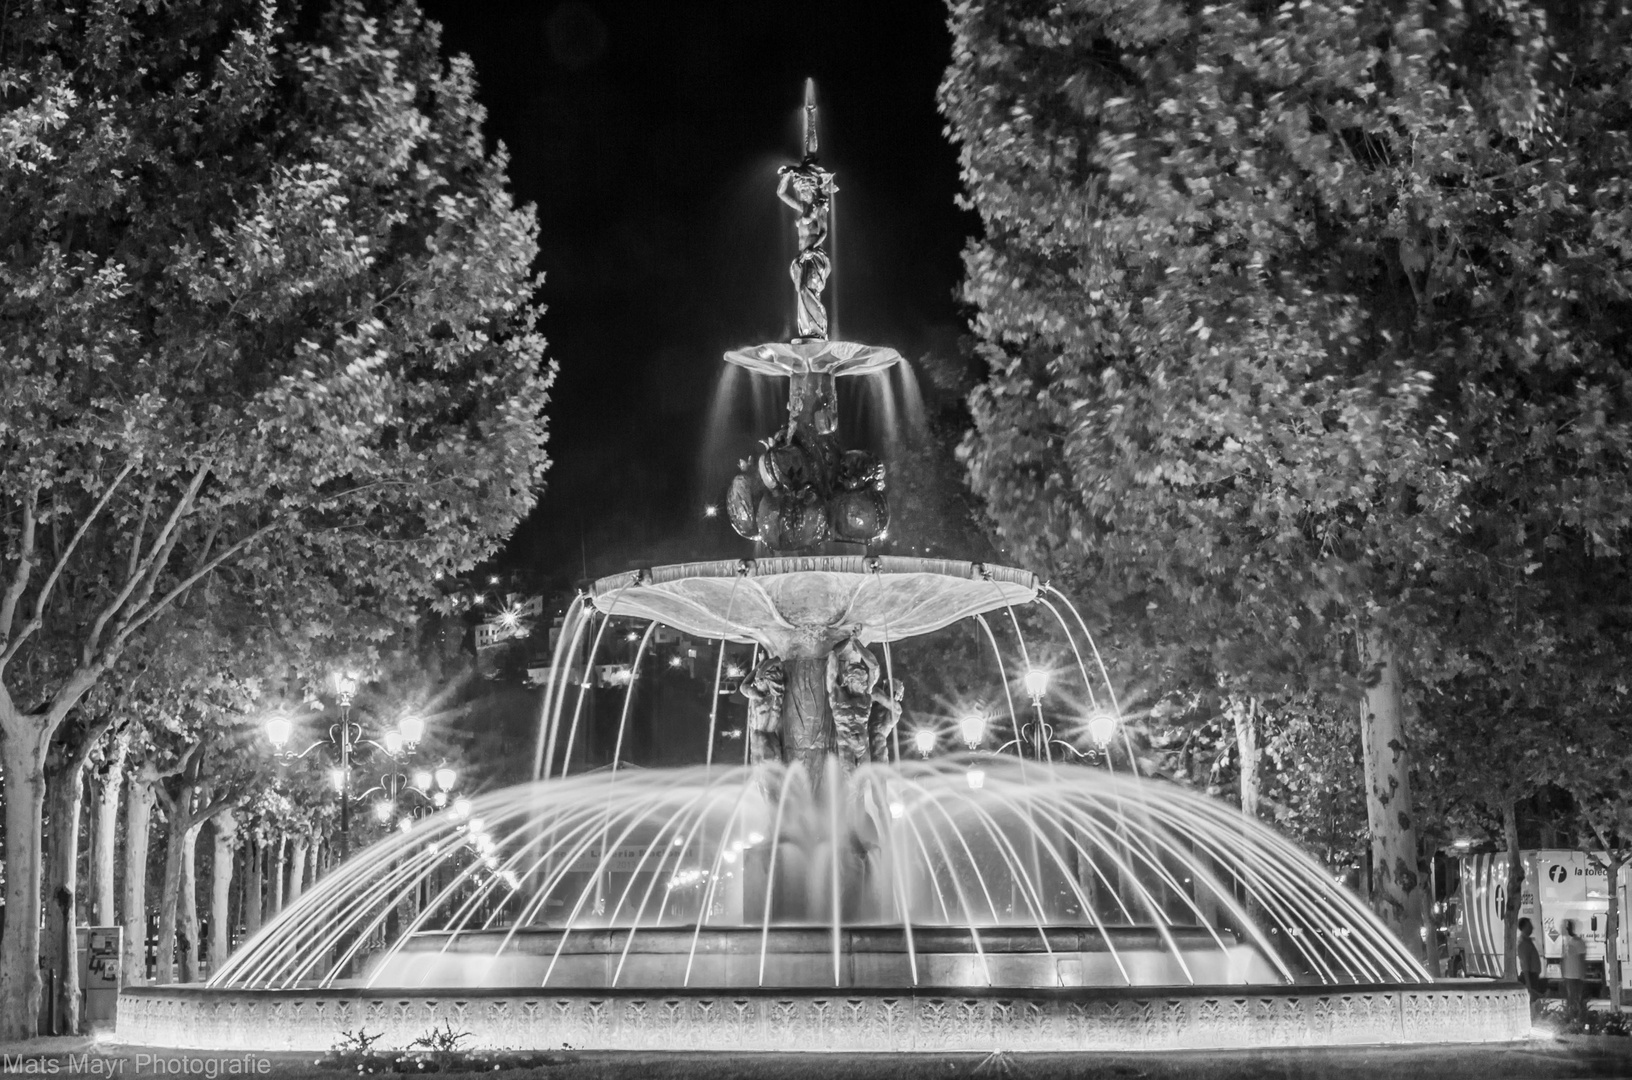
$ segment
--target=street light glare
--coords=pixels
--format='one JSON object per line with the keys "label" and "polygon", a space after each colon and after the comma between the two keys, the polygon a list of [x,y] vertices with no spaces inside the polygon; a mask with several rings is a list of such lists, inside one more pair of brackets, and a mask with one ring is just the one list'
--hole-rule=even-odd
{"label": "street light glare", "polygon": [[1046,692],[1049,677],[1046,671],[1034,668],[1026,672],[1023,681],[1026,690],[1034,702],[1039,701]]}
{"label": "street light glare", "polygon": [[1114,736],[1118,726],[1118,719],[1115,714],[1105,710],[1097,710],[1086,719],[1085,726],[1089,735],[1098,746],[1103,747],[1107,746]]}
{"label": "street light glare", "polygon": [[423,791],[429,791],[433,782],[433,777],[431,771],[422,769],[415,772],[412,778],[412,782],[415,787]]}
{"label": "street light glare", "polygon": [[376,820],[383,824],[388,822],[391,816],[392,810],[391,804],[383,799],[375,803],[373,809]]}
{"label": "street light glare", "polygon": [[413,749],[423,738],[426,727],[424,719],[414,714],[410,714],[403,717],[399,722],[398,727],[403,742],[409,749]]}
{"label": "street light glare", "polygon": [[336,767],[330,770],[330,780],[332,785],[337,792],[344,792],[347,785],[347,777],[346,770]]}
{"label": "street light glare", "polygon": [[456,782],[457,775],[453,767],[443,766],[436,769],[434,773],[434,778],[438,787],[445,791],[452,789]]}
{"label": "street light glare", "polygon": [[402,752],[404,745],[404,738],[401,732],[396,730],[390,730],[384,733],[383,744],[388,754],[394,757]]}
{"label": "street light glare", "polygon": [[291,720],[286,716],[279,714],[271,717],[266,721],[265,730],[268,739],[276,751],[282,751],[288,743],[293,733],[293,725]]}
{"label": "street light glare", "polygon": [[919,728],[914,732],[913,739],[916,750],[923,757],[928,757],[933,751],[938,740],[937,735],[931,728]]}
{"label": "street light glare", "polygon": [[978,747],[984,738],[986,723],[986,718],[981,713],[971,713],[963,718],[959,723],[960,734],[968,747],[972,750]]}

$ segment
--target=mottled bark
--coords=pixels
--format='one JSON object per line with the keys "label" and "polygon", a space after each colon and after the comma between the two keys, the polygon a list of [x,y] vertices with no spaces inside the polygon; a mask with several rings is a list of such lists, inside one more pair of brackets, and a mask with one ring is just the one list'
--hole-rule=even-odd
{"label": "mottled bark", "polygon": [[118,818],[124,782],[122,767],[124,754],[122,745],[111,753],[109,761],[95,771],[92,778],[91,832],[89,868],[91,880],[88,884],[89,921],[95,925],[110,926],[115,924],[117,913],[115,892],[118,839]]}
{"label": "mottled bark", "polygon": [[308,858],[309,838],[303,834],[298,834],[291,841],[290,846],[287,897],[287,903],[291,904],[298,899],[305,889],[308,866]]}
{"label": "mottled bark", "polygon": [[44,771],[47,736],[40,717],[0,709],[0,769],[5,781],[5,920],[0,935],[0,1043],[34,1037],[41,1006],[41,982],[39,974],[42,870],[41,823],[44,811]]}
{"label": "mottled bark", "polygon": [[1260,791],[1260,762],[1257,709],[1256,702],[1249,699],[1232,701],[1230,708],[1233,717],[1239,762],[1239,794],[1242,812],[1251,817],[1257,817]]}
{"label": "mottled bark", "polygon": [[177,911],[182,883],[184,848],[190,839],[188,815],[171,812],[166,826],[165,835],[164,866],[161,879],[161,894],[156,949],[155,982],[162,985],[173,981],[175,973]]}
{"label": "mottled bark", "polygon": [[199,922],[197,907],[197,885],[196,862],[197,842],[200,826],[194,825],[186,834],[182,851],[181,881],[179,891],[176,924],[177,944],[180,957],[181,981],[191,983],[201,981]]}
{"label": "mottled bark", "polygon": [[1607,879],[1608,903],[1605,926],[1605,975],[1608,995],[1612,1013],[1618,1013],[1622,1006],[1622,985],[1621,962],[1619,955],[1620,925],[1621,920],[1619,878],[1621,869],[1628,863],[1624,854],[1611,852],[1612,856],[1605,864]]}
{"label": "mottled bark", "polygon": [[1373,869],[1370,903],[1378,916],[1412,951],[1420,955],[1424,946],[1417,854],[1418,850],[1410,778],[1410,759],[1404,724],[1404,702],[1398,661],[1391,643],[1378,630],[1365,630],[1358,636],[1362,677],[1364,681],[1361,732]]}
{"label": "mottled bark", "polygon": [[124,871],[121,892],[120,922],[123,928],[123,984],[128,987],[146,983],[145,942],[147,927],[147,865],[151,821],[155,798],[150,785],[133,777],[127,784],[125,803]]}
{"label": "mottled bark", "polygon": [[245,844],[246,870],[244,881],[243,905],[246,936],[252,936],[259,932],[263,924],[263,900],[262,847],[252,834]]}
{"label": "mottled bark", "polygon": [[230,954],[232,921],[230,911],[230,905],[237,834],[236,817],[230,809],[219,814],[213,822],[213,847],[210,916],[211,937],[209,951],[210,972],[217,972]]}
{"label": "mottled bark", "polygon": [[286,838],[280,834],[270,843],[266,887],[266,916],[268,920],[275,918],[282,910],[284,899],[284,881]]}
{"label": "mottled bark", "polygon": [[76,933],[78,841],[83,788],[80,760],[56,747],[48,754],[45,772],[45,819],[44,842],[45,907],[41,944],[42,969],[53,974],[55,1034],[77,1034],[79,1022],[79,988]]}

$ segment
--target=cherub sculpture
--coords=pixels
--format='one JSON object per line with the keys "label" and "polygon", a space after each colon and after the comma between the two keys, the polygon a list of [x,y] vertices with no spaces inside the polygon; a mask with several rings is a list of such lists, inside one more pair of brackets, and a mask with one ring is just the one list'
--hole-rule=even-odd
{"label": "cherub sculpture", "polygon": [[785,670],[779,657],[768,657],[757,665],[742,682],[739,689],[748,702],[748,732],[750,740],[750,763],[782,760],[781,716],[785,685]]}
{"label": "cherub sculpture", "polygon": [[[884,690],[879,689],[880,665],[875,656],[853,634],[830,653],[827,662],[827,678],[829,702],[836,729],[836,748],[841,764],[847,772],[864,761],[884,759],[880,749],[900,714],[901,686],[896,682]],[[883,705],[889,719],[876,726],[870,722],[874,704]]]}

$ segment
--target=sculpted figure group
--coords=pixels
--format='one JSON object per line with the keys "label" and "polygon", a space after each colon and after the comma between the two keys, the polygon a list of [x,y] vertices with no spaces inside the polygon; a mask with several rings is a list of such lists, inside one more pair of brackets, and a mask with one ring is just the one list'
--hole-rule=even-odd
{"label": "sculpted figure group", "polygon": [[[826,680],[828,704],[836,730],[835,751],[846,774],[865,761],[887,761],[890,737],[901,718],[904,688],[900,680],[884,680],[878,658],[853,635],[834,648],[828,655]],[[781,723],[787,676],[781,658],[771,657],[761,662],[743,681],[739,690],[748,701],[750,759],[755,762],[784,760]]]}

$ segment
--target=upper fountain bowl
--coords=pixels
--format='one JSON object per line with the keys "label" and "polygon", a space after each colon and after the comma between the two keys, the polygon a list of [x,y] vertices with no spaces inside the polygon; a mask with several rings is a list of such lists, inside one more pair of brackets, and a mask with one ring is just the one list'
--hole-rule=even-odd
{"label": "upper fountain bowl", "polygon": [[834,641],[855,633],[865,644],[924,635],[974,615],[1035,600],[1041,583],[1028,571],[965,561],[887,556],[789,556],[677,564],[622,573],[600,579],[590,589],[590,600],[603,614],[651,619],[699,637],[760,644],[776,656],[802,655],[807,648],[830,649]]}
{"label": "upper fountain bowl", "polygon": [[895,349],[846,341],[818,340],[774,342],[728,351],[724,360],[759,374],[778,376],[810,374],[852,375],[880,372],[900,362],[902,358]]}

